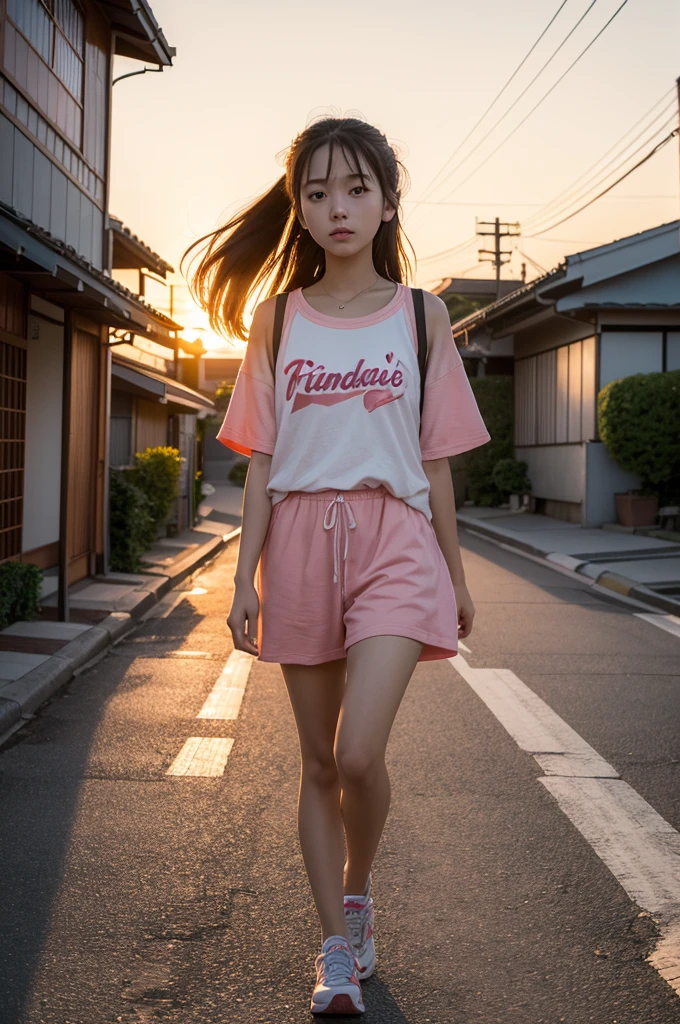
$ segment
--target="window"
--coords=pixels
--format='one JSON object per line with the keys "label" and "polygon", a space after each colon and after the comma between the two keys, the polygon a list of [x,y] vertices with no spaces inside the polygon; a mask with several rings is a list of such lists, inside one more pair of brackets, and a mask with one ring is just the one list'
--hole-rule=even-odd
{"label": "window", "polygon": [[26,392],[26,350],[1,341],[0,342],[0,563],[21,553],[23,508],[23,485],[25,434]]}
{"label": "window", "polygon": [[596,339],[594,336],[517,361],[515,371],[515,445],[522,446],[573,443],[596,439],[595,375],[596,361]]}
{"label": "window", "polygon": [[[14,24],[19,29],[48,67],[52,69],[68,91],[78,102],[82,102],[83,78],[84,19],[82,13],[71,0],[7,0],[7,14]],[[29,89],[32,95],[38,90]]]}

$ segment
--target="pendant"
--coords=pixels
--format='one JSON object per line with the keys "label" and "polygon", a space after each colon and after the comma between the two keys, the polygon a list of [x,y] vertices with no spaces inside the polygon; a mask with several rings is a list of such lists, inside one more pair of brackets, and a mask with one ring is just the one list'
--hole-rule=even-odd
{"label": "pendant", "polygon": [[345,308],[345,304],[340,304],[338,308],[340,309]]}

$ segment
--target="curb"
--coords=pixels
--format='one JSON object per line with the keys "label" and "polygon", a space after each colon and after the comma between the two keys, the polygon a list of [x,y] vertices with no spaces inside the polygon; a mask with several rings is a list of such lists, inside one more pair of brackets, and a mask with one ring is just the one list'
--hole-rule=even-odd
{"label": "curb", "polygon": [[680,615],[680,601],[656,592],[635,581],[608,571],[599,572],[597,563],[577,558],[558,552],[548,554],[532,545],[478,523],[466,520],[458,516],[457,520],[461,527],[486,538],[500,542],[553,564],[570,570],[585,577],[598,585],[621,595],[637,600],[666,613]]}
{"label": "curb", "polygon": [[98,659],[126,634],[132,630],[147,611],[156,604],[170,590],[225,547],[231,540],[240,535],[240,526],[228,534],[215,536],[195,552],[177,563],[171,576],[151,576],[140,588],[140,597],[123,610],[113,611],[102,621],[71,641],[41,664],[17,680],[0,687],[0,748],[20,726],[23,719],[33,718],[37,710],[94,660]]}

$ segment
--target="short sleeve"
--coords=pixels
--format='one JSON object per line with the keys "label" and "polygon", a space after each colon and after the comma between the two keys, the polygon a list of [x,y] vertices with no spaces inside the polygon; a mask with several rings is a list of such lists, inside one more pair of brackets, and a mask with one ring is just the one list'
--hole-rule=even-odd
{"label": "short sleeve", "polygon": [[434,331],[429,322],[428,359],[420,437],[421,457],[423,461],[437,459],[462,453],[484,444],[491,439],[481,415],[474,394],[452,335],[448,312],[440,299],[443,308],[437,317]]}
{"label": "short sleeve", "polygon": [[224,420],[216,438],[227,447],[249,457],[254,450],[273,456],[276,439],[275,392],[272,372],[268,354],[261,307],[257,306],[254,313],[244,357],[240,367]]}

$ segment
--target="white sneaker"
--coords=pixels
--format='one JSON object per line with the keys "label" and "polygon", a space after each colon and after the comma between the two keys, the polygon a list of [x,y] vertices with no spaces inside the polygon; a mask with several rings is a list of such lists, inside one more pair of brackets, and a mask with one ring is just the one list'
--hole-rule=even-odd
{"label": "white sneaker", "polygon": [[362,981],[371,976],[375,969],[376,959],[373,934],[374,920],[373,901],[370,894],[371,888],[371,877],[370,873],[365,891],[362,896],[345,895],[344,900],[344,908],[345,918],[350,936],[350,940],[359,968],[359,976]]}
{"label": "white sneaker", "polygon": [[335,935],[327,938],[322,945],[322,950],[315,959],[317,978],[311,1001],[311,1012],[316,1014],[335,1015],[357,1015],[365,1011],[355,957],[350,943],[344,936]]}

